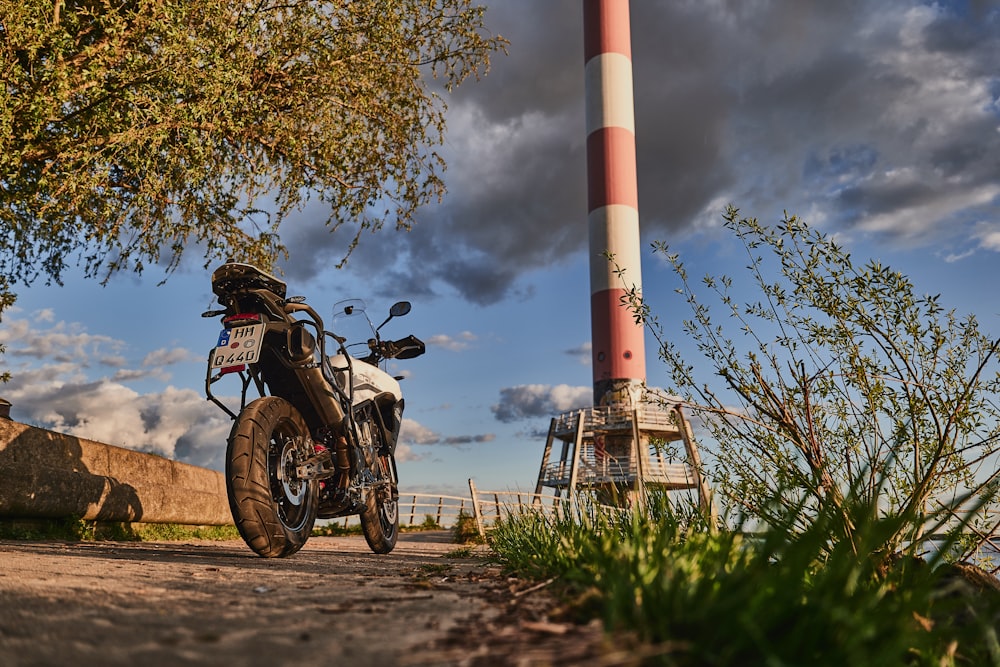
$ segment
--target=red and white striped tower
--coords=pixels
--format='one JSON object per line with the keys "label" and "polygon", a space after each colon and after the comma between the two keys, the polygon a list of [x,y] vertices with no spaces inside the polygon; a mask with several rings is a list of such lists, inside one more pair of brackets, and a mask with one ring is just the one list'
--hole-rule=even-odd
{"label": "red and white striped tower", "polygon": [[[602,406],[638,406],[645,383],[644,328],[636,323],[628,304],[622,305],[622,298],[631,288],[641,293],[641,272],[629,9],[628,0],[583,0],[584,20],[589,236],[594,394],[594,409],[570,411],[552,419],[535,490],[539,494],[546,485],[555,488],[557,495],[565,488],[570,503],[581,487],[596,492],[598,503],[636,507],[645,506],[649,484],[665,491],[697,487],[701,508],[714,518],[710,491],[700,474],[700,459],[679,405],[653,401],[643,406],[645,420],[639,419],[639,410],[606,409]],[[683,440],[689,467],[676,477],[663,466],[662,457],[651,457],[650,441],[654,437],[665,440]],[[561,459],[557,465],[549,464],[555,439],[563,440]],[[596,476],[580,474],[581,470],[596,472]]]}
{"label": "red and white striped tower", "polygon": [[587,143],[589,233],[594,405],[629,402],[645,381],[645,358],[643,326],[637,325],[631,311],[620,302],[627,286],[641,289],[641,276],[629,6],[628,0],[584,0],[585,84]]}

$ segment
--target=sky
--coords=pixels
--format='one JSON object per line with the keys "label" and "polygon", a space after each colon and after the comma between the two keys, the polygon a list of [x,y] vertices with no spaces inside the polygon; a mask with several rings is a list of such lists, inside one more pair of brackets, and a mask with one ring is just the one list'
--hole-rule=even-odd
{"label": "sky", "polygon": [[[1000,113],[1000,2],[925,2],[914,0],[636,0],[631,3],[633,67],[644,295],[661,322],[685,316],[670,269],[648,249],[651,241],[669,242],[694,276],[737,271],[743,263],[720,222],[728,202],[765,223],[777,223],[786,210],[839,240],[857,259],[877,258],[910,276],[920,293],[941,294],[942,305],[977,316],[987,333],[1000,332]],[[291,257],[280,266],[290,294],[302,294],[325,314],[338,299],[364,298],[374,321],[381,321],[394,300],[411,300],[412,314],[386,325],[390,338],[413,333],[428,343],[424,357],[394,363],[393,372],[405,374],[406,420],[397,452],[401,492],[467,495],[470,477],[480,489],[534,489],[550,417],[591,403],[582,12],[579,0],[500,0],[488,4],[486,26],[510,40],[509,55],[496,55],[489,75],[448,95],[448,134],[440,151],[448,164],[445,200],[422,209],[411,232],[384,230],[364,238],[344,269],[335,269],[352,232],[332,234],[318,223],[326,214],[305,208],[281,230]],[[2,315],[0,341],[8,349],[0,361],[14,376],[0,391],[18,421],[222,470],[230,419],[204,398],[205,363],[220,324],[199,314],[214,307],[209,270],[191,255],[161,286],[162,274],[118,275],[106,287],[69,275],[64,286],[17,286],[17,305]],[[667,376],[647,338],[647,382],[665,387]]]}

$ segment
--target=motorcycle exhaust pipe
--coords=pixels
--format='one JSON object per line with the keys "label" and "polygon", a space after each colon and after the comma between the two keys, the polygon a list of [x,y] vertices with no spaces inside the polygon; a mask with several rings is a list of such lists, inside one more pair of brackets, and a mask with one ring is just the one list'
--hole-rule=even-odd
{"label": "motorcycle exhaust pipe", "polygon": [[296,322],[289,327],[285,334],[285,353],[304,390],[324,423],[339,428],[344,418],[344,414],[338,399],[330,389],[321,370],[315,364],[317,347],[315,338],[302,322]]}
{"label": "motorcycle exhaust pipe", "polygon": [[298,375],[303,388],[324,423],[336,428],[340,428],[344,420],[345,415],[338,399],[326,382],[319,368],[296,368],[294,372]]}
{"label": "motorcycle exhaust pipe", "polygon": [[342,435],[337,438],[334,448],[334,460],[337,471],[337,481],[338,487],[346,489],[349,484],[350,478],[350,454],[348,444],[346,438]]}

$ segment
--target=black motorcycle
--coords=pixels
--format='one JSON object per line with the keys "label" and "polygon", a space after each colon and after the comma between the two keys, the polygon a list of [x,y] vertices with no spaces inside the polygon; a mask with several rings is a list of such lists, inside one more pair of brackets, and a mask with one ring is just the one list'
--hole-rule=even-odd
{"label": "black motorcycle", "polygon": [[[390,320],[410,312],[409,302],[394,303],[387,318],[376,328],[367,317],[361,302],[354,300],[335,310],[335,315],[364,319],[371,337],[349,345],[346,338],[326,330],[320,315],[299,296],[286,297],[286,283],[252,265],[230,262],[214,270],[211,287],[224,309],[205,312],[202,317],[222,317],[223,330],[209,357],[206,379],[206,396],[235,419],[228,441],[225,473],[230,507],[239,532],[250,548],[262,557],[285,557],[301,549],[311,534],[316,519],[358,515],[367,543],[375,553],[389,553],[396,544],[399,528],[397,474],[394,456],[404,404],[398,377],[391,376],[380,367],[386,359],[410,359],[425,353],[425,344],[412,335],[396,341],[382,341],[378,331]],[[213,385],[224,377],[241,379],[240,408],[232,409],[212,393]],[[362,357],[348,352],[355,346],[363,347]],[[334,354],[326,353],[331,340]]]}

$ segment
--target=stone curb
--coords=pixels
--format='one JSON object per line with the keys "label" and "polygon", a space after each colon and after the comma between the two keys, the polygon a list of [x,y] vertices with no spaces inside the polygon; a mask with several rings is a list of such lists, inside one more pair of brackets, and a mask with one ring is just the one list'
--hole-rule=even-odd
{"label": "stone curb", "polygon": [[73,517],[90,520],[198,525],[232,525],[224,476],[218,472],[164,458],[30,426],[7,419],[0,419],[0,518],[60,518]]}

